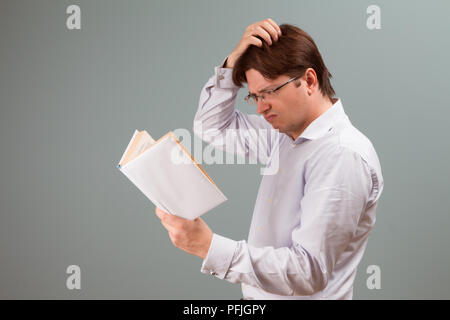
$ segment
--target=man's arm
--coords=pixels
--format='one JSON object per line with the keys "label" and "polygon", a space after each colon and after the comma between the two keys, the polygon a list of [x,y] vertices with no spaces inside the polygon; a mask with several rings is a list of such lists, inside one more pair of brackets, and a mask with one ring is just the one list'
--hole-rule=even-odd
{"label": "man's arm", "polygon": [[214,75],[210,78],[201,91],[199,105],[194,121],[194,133],[203,140],[230,153],[236,153],[264,164],[267,162],[273,143],[278,139],[278,135],[268,122],[261,116],[254,114],[245,114],[235,109],[236,97],[240,88],[234,84],[232,78],[233,68],[236,61],[245,50],[251,45],[262,46],[262,41],[255,36],[259,36],[272,44],[271,36],[278,39],[277,26],[271,19],[268,19],[248,26],[240,42],[223,63],[215,68]]}
{"label": "man's arm", "polygon": [[311,163],[306,173],[305,193],[301,201],[301,224],[291,233],[292,245],[288,247],[255,247],[247,244],[245,240],[236,241],[214,234],[206,257],[203,262],[201,272],[208,273],[233,283],[242,283],[259,288],[267,292],[280,295],[311,295],[324,289],[340,255],[348,246],[358,225],[358,221],[368,202],[372,189],[370,170],[366,162],[352,150],[342,147],[336,147],[328,151],[317,163]]}

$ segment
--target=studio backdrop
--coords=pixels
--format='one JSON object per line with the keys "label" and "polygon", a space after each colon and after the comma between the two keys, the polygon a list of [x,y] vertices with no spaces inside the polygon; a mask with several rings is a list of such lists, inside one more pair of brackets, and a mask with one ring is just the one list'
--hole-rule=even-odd
{"label": "studio backdrop", "polygon": [[[0,8],[0,299],[241,299],[241,287],[200,272],[202,260],[174,247],[155,213],[155,207],[116,167],[135,129],[147,130],[156,140],[170,130],[185,129],[191,133],[191,145],[196,141],[192,129],[201,89],[215,69],[235,47],[248,25],[270,17],[279,24],[288,23],[304,29],[315,41],[332,76],[332,84],[353,124],[371,140],[379,156],[385,184],[378,208],[375,227],[371,232],[365,254],[359,265],[354,287],[354,299],[450,299],[450,202],[448,182],[450,178],[449,109],[449,69],[450,43],[448,17],[450,1],[422,1],[318,1],[286,0],[281,1],[195,0],[188,1],[50,0],[1,0]],[[246,240],[261,177],[259,164],[201,164],[228,198],[226,202],[202,216],[214,232],[235,240]],[[246,113],[257,113],[243,100],[248,90],[245,86],[238,94],[236,108]],[[76,272],[80,277],[79,288],[70,287],[69,277]],[[381,281],[374,287],[373,275]]]}

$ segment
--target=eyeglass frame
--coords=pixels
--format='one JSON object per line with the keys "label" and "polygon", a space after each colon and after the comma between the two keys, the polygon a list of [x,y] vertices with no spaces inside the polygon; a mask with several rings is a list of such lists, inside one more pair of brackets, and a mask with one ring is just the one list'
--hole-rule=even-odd
{"label": "eyeglass frame", "polygon": [[[297,76],[292,78],[275,88],[270,90],[259,92],[262,93],[258,95],[256,94],[250,94],[250,93],[244,98],[247,103],[251,105],[256,104],[258,103],[258,99],[261,98],[261,102],[262,100],[265,104],[266,101],[263,94],[272,94],[291,82],[301,77],[302,76]],[[251,100],[249,99],[254,98]]]}

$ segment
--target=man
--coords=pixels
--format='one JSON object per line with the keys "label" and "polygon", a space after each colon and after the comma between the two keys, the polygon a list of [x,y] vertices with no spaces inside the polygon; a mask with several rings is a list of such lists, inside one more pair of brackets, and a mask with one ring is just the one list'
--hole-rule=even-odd
{"label": "man", "polygon": [[[195,119],[203,128],[193,130],[207,142],[216,142],[216,146],[221,147],[217,132],[233,129],[241,130],[236,136],[237,152],[248,157],[255,156],[260,160],[264,160],[249,145],[266,145],[264,152],[268,159],[278,158],[279,168],[278,173],[263,176],[256,201],[248,241],[235,241],[212,232],[201,218],[189,221],[166,213],[157,208],[156,213],[168,231],[174,245],[203,259],[201,271],[234,283],[242,283],[243,299],[352,299],[354,277],[366,246],[369,234],[375,223],[375,212],[383,187],[383,180],[378,157],[370,141],[352,125],[330,83],[331,77],[314,42],[306,32],[292,25],[278,25],[270,19],[251,24],[236,47],[205,85],[201,93],[199,106]],[[244,114],[234,108],[237,93],[243,82],[247,82],[249,91],[246,101],[255,105],[258,115]],[[241,129],[276,129],[281,133],[276,141],[263,135],[244,135]],[[256,139],[267,139],[261,144]]]}

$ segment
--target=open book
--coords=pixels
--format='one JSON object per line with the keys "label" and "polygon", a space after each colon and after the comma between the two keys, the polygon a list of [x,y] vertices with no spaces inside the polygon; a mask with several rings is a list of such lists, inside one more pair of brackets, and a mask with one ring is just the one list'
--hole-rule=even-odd
{"label": "open book", "polygon": [[215,184],[205,171],[196,161],[175,135],[170,131],[162,137],[156,141],[144,130],[140,132],[136,130],[133,135],[117,167],[159,208],[167,212],[184,218],[193,220],[227,200],[225,196]]}

